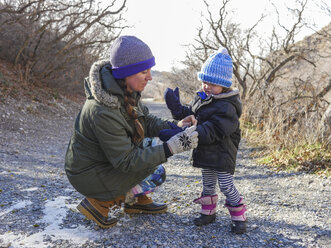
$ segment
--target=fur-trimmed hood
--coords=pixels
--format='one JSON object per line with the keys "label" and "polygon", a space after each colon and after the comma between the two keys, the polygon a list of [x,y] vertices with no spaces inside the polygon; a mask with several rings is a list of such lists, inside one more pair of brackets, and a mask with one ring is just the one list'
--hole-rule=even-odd
{"label": "fur-trimmed hood", "polygon": [[235,89],[232,90],[226,93],[222,93],[217,95],[212,95],[213,98],[216,99],[228,98],[232,96],[239,95],[239,90],[235,88]]}
{"label": "fur-trimmed hood", "polygon": [[98,102],[106,106],[113,108],[120,108],[119,97],[123,97],[123,92],[113,77],[111,73],[111,66],[108,60],[102,60],[96,62],[92,65],[89,73],[89,77],[85,81],[85,92],[88,99],[94,98]]}

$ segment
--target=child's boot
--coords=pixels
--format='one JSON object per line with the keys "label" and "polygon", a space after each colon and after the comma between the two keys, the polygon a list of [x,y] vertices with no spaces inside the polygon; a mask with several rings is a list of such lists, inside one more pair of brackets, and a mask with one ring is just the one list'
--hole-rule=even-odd
{"label": "child's boot", "polygon": [[246,216],[245,214],[246,210],[246,206],[244,203],[243,197],[242,199],[241,197],[239,204],[236,206],[232,206],[228,203],[226,201],[225,206],[227,209],[228,207],[229,213],[230,213],[232,222],[231,227],[231,231],[237,234],[242,234],[246,232]]}
{"label": "child's boot", "polygon": [[195,225],[200,226],[208,224],[214,222],[216,218],[216,209],[218,197],[218,195],[210,195],[208,196],[201,196],[201,197],[194,200],[193,202],[199,204],[203,205],[202,206],[200,213],[200,217],[194,219],[194,221],[193,221]]}
{"label": "child's boot", "polygon": [[102,201],[92,198],[85,198],[77,207],[78,210],[88,219],[92,220],[98,225],[102,228],[109,228],[117,224],[118,221],[117,218],[110,218],[109,219],[108,214],[111,208],[115,207],[120,206],[121,203],[124,202],[124,196],[122,196],[110,201]]}

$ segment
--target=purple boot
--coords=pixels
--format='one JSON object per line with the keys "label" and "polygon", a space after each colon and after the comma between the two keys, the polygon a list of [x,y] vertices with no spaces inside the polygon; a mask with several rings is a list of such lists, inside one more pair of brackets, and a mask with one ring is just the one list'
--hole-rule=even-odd
{"label": "purple boot", "polygon": [[232,206],[228,203],[226,201],[225,206],[228,209],[231,216],[232,223],[231,227],[231,231],[237,234],[242,234],[246,232],[246,216],[245,214],[246,210],[246,205],[244,204],[244,200],[245,199],[241,198],[239,204],[236,206]]}
{"label": "purple boot", "polygon": [[193,221],[195,225],[200,226],[208,224],[214,222],[216,218],[216,209],[218,197],[218,195],[212,195],[210,196],[202,196],[199,198],[198,198],[193,201],[194,203],[201,204],[202,206],[200,213],[200,217],[194,219],[194,221]]}

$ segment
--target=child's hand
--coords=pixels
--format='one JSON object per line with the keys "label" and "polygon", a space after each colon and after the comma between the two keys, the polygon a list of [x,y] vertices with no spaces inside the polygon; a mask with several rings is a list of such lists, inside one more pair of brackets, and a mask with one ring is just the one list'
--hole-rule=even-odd
{"label": "child's hand", "polygon": [[185,118],[178,122],[177,126],[178,124],[178,126],[183,128],[184,127],[188,127],[193,125],[197,125],[197,121],[195,117],[193,116],[195,115],[191,115],[186,117]]}
{"label": "child's hand", "polygon": [[171,112],[174,118],[179,119],[181,114],[182,114],[182,106],[180,102],[179,90],[177,86],[174,91],[173,89],[167,88],[164,94],[164,97],[166,104],[168,108]]}

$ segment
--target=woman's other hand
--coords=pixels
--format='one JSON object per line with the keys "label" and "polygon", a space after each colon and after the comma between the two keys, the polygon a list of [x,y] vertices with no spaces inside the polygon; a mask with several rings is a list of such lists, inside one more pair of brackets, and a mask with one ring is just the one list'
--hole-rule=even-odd
{"label": "woman's other hand", "polygon": [[172,154],[175,154],[190,150],[196,148],[198,144],[198,134],[196,130],[196,126],[192,126],[190,127],[185,129],[184,131],[180,132],[173,136],[166,142]]}
{"label": "woman's other hand", "polygon": [[195,115],[190,115],[186,117],[180,121],[179,121],[177,125],[180,127],[185,128],[183,127],[188,127],[193,125],[197,125],[197,121],[198,122],[194,116]]}

